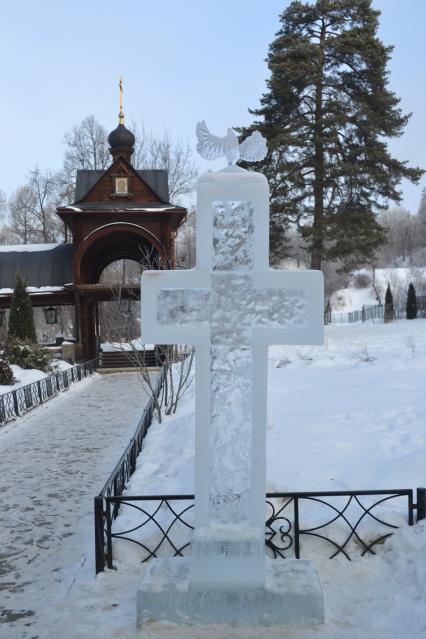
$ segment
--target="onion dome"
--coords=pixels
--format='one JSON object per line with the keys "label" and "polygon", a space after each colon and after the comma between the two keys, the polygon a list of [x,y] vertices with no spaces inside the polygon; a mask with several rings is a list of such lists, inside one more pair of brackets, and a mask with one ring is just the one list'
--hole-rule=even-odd
{"label": "onion dome", "polygon": [[135,141],[135,137],[133,133],[120,123],[117,128],[112,131],[108,136],[108,140],[110,147],[110,151],[119,148],[131,148],[133,153]]}
{"label": "onion dome", "polygon": [[115,161],[120,156],[125,157],[130,163],[130,158],[134,151],[135,137],[133,133],[124,126],[124,115],[122,107],[122,81],[120,78],[120,102],[119,125],[108,135],[109,150]]}

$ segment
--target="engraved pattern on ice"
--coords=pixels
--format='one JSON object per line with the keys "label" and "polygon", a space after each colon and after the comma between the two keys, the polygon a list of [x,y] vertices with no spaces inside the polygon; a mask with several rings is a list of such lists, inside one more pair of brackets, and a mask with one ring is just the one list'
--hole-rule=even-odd
{"label": "engraved pattern on ice", "polygon": [[214,447],[215,455],[211,457],[210,476],[211,480],[210,503],[211,521],[217,523],[248,523],[250,512],[249,493],[250,495],[252,470],[251,459],[252,442],[251,431],[252,357],[250,348],[231,348],[224,346],[213,346],[211,350],[211,408],[210,445]]}
{"label": "engraved pattern on ice", "polygon": [[252,204],[245,202],[219,202],[213,203],[213,271],[241,271],[253,269],[254,212]]}
{"label": "engraved pattern on ice", "polygon": [[308,312],[306,294],[303,290],[291,289],[268,289],[258,290],[254,287],[251,273],[253,269],[254,226],[252,205],[248,202],[214,202],[213,207],[213,243],[211,285],[210,292],[203,289],[176,289],[162,290],[159,295],[157,318],[159,324],[167,325],[173,323],[187,324],[200,323],[209,324],[211,333],[211,343],[217,345],[250,346],[252,341],[252,330],[256,325],[261,326],[279,327],[295,325],[301,326],[306,325]]}
{"label": "engraved pattern on ice", "polygon": [[250,345],[252,330],[255,326],[274,326],[279,327],[295,325],[302,326],[306,324],[306,315],[307,311],[306,296],[303,291],[288,289],[271,289],[264,291],[257,291],[253,286],[250,275],[231,273],[212,273],[211,280],[212,287],[210,292],[201,289],[185,290],[176,289],[162,290],[159,295],[159,308],[157,316],[158,323],[164,325],[175,323],[184,324],[203,323],[210,326],[212,344],[233,345]]}

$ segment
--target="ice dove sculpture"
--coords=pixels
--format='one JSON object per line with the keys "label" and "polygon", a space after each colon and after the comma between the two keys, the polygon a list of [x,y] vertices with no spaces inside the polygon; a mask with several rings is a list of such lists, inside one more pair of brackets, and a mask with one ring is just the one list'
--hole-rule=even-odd
{"label": "ice dove sculpture", "polygon": [[255,131],[240,144],[237,136],[232,128],[228,128],[226,136],[220,137],[211,134],[207,127],[205,121],[201,121],[196,124],[197,146],[197,150],[203,159],[213,160],[225,155],[228,165],[233,165],[240,159],[250,162],[254,162],[262,160],[267,155],[267,148],[266,141],[259,131]]}

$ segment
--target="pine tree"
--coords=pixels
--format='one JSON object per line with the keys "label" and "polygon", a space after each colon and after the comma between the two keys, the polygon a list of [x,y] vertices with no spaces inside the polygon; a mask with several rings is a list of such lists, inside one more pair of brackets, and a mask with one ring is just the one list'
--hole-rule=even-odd
{"label": "pine tree", "polygon": [[16,281],[11,303],[10,315],[9,316],[8,337],[24,341],[28,340],[35,342],[36,338],[32,305],[30,297],[26,290],[26,284],[18,273],[16,277]]}
{"label": "pine tree", "polygon": [[415,289],[412,283],[410,283],[408,290],[406,308],[406,319],[415,319],[417,316],[417,302]]}
{"label": "pine tree", "polygon": [[388,284],[385,296],[384,319],[385,322],[388,322],[392,321],[395,317],[392,292],[391,293],[390,285]]}
{"label": "pine tree", "polygon": [[276,263],[282,257],[284,232],[290,223],[297,223],[310,248],[312,268],[321,269],[323,260],[343,260],[348,270],[362,260],[371,258],[375,250],[384,240],[384,231],[377,221],[375,213],[387,200],[400,201],[401,195],[397,187],[403,177],[417,183],[424,172],[390,156],[385,139],[400,137],[411,115],[404,115],[398,106],[399,99],[388,87],[389,72],[387,67],[393,47],[383,45],[377,36],[379,11],[372,9],[371,0],[317,0],[312,3],[293,0],[280,17],[281,27],[270,47],[267,60],[271,75],[259,109],[249,111],[260,118],[251,127],[241,130],[243,138],[257,128],[266,137],[269,150],[267,158],[254,166],[268,177],[271,189],[271,242],[272,262]]}

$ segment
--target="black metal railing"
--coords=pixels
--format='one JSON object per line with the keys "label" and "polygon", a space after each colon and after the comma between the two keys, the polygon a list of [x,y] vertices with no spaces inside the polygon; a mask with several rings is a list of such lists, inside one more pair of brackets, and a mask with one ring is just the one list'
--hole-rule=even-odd
{"label": "black metal railing", "polygon": [[[265,549],[267,554],[274,558],[299,558],[315,555],[319,550],[312,547],[313,543],[331,549],[330,559],[342,554],[349,560],[355,551],[362,555],[371,554],[399,527],[402,510],[390,511],[384,506],[392,500],[402,500],[409,525],[414,524],[414,510],[417,514],[416,522],[426,518],[426,488],[417,488],[415,504],[412,489],[355,491],[280,493],[270,493],[266,494]],[[124,496],[100,496],[95,498],[96,572],[113,567],[113,541],[127,541],[139,548],[139,559],[141,563],[160,556],[182,556],[189,553],[193,523],[194,495]],[[119,509],[127,507],[137,511],[140,515],[140,520],[126,530],[118,530],[115,522]]]}
{"label": "black metal railing", "polygon": [[[340,312],[332,311],[329,305],[326,308],[324,315],[325,324],[335,323],[348,324],[346,323],[363,322],[375,319],[384,320],[384,314],[385,306],[381,303],[374,305],[365,305],[360,309],[349,312]],[[393,319],[406,319],[406,305],[402,304],[394,304],[392,308],[393,310]],[[426,318],[426,297],[417,297],[417,318]],[[392,312],[389,314],[392,316]]]}
{"label": "black metal railing", "polygon": [[376,319],[383,320],[384,318],[384,305],[380,304],[375,305],[364,305],[361,309],[349,312],[339,312],[331,311],[331,308],[328,306],[325,313],[325,323],[352,323],[361,321],[364,322],[368,320]]}
{"label": "black metal railing", "polygon": [[[143,441],[151,424],[155,408],[155,404],[161,392],[167,373],[167,367],[165,363],[160,370],[154,390],[155,397],[151,397],[145,408],[134,435],[108,478],[99,494],[95,498],[95,541],[96,563],[96,572],[103,570],[105,566],[105,542],[111,547],[111,521],[117,517],[120,506],[120,498],[126,485],[135,469],[137,457],[142,449]],[[105,503],[109,503],[110,515],[106,518]],[[110,534],[105,537],[104,524],[105,520]],[[112,500],[118,499],[112,506],[112,513],[111,511]]]}
{"label": "black metal railing", "polygon": [[97,367],[97,360],[92,360],[77,364],[72,367],[63,371],[53,373],[46,377],[24,386],[19,387],[7,393],[0,395],[0,425],[4,424],[24,414],[33,408],[44,403],[61,392],[68,389],[72,383],[76,382],[94,373]]}

